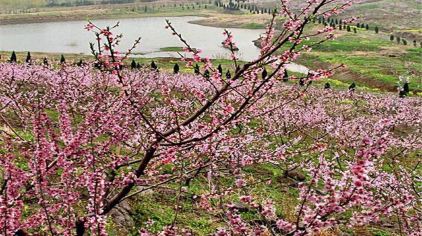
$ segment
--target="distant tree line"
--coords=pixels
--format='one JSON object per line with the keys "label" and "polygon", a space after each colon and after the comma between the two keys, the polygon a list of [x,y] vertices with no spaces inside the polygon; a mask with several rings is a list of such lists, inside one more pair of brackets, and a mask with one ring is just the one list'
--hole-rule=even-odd
{"label": "distant tree line", "polygon": [[248,3],[241,2],[239,1],[235,2],[231,0],[226,4],[220,0],[216,0],[214,3],[215,6],[220,7],[227,10],[245,10],[251,12],[249,13],[258,14],[272,14],[272,13],[277,11],[276,9],[259,7],[256,5]]}
{"label": "distant tree line", "polygon": [[[133,70],[143,70],[147,69],[159,72],[159,66],[153,59],[149,65],[147,64],[140,63],[133,59],[129,65],[121,65],[119,69],[127,68]],[[55,64],[60,66],[73,65],[81,67],[88,64],[81,59],[77,62],[72,63],[68,63],[64,55],[61,55],[59,60],[54,61],[54,60],[51,61],[46,57],[43,58],[40,63],[45,66],[49,67]],[[402,98],[409,96],[410,94],[409,77],[400,76],[398,86],[399,97]],[[231,78],[231,70],[225,71],[220,63],[217,68],[217,69],[222,77],[225,73],[226,80]],[[35,62],[32,57],[30,52],[28,52],[24,62],[28,65],[32,65],[36,63]],[[10,56],[9,63],[20,63],[14,50]],[[197,75],[201,74],[199,64],[194,64],[192,72]],[[179,64],[175,63],[173,67],[173,74],[177,74],[181,73]],[[352,82],[348,88],[349,92],[353,92],[356,90],[357,86],[355,82]],[[289,76],[286,70],[282,79],[283,82],[289,82]],[[210,78],[210,71],[206,69],[202,75],[206,78]],[[331,89],[331,84],[327,81],[324,86],[324,89]],[[301,86],[305,86],[304,78],[302,78],[297,82]],[[265,68],[262,72],[262,78],[266,78],[268,74]],[[96,67],[98,65],[93,65],[100,70],[100,67]],[[239,67],[235,70],[237,71]],[[1,54],[0,57],[1,60]]]}
{"label": "distant tree line", "polygon": [[[313,21],[315,23],[322,24],[325,26],[330,26],[334,28],[335,29],[342,30],[346,30],[347,32],[351,32],[358,33],[358,29],[372,30],[373,29],[376,34],[378,34],[380,30],[378,26],[371,27],[369,24],[357,22],[356,25],[352,25],[346,24],[342,19],[328,18],[320,17],[318,18],[314,18]],[[391,36],[390,34],[390,41],[396,41],[398,45],[399,44],[407,45],[409,44],[407,40],[408,39],[401,38],[400,36],[396,36],[392,34]],[[416,47],[422,47],[422,42],[417,43],[419,42],[417,40],[413,40],[413,46]]]}
{"label": "distant tree line", "polygon": [[70,1],[56,0],[48,0],[47,2],[47,6],[50,7],[63,6],[61,7],[76,6],[82,6],[100,4],[118,4],[129,3],[133,3],[137,0],[74,0]]}
{"label": "distant tree line", "polygon": [[[397,44],[409,45],[408,44],[408,43],[407,39],[403,38],[399,37],[401,36],[396,36],[393,34],[391,34],[390,37],[390,41],[394,42],[395,40]],[[413,46],[416,47],[421,47],[422,49],[422,41],[418,43],[417,39],[413,40]]]}
{"label": "distant tree line", "polygon": [[[351,32],[358,33],[357,29],[363,29],[370,30],[371,28],[368,24],[362,23],[358,23],[355,25],[351,25],[346,23],[346,22],[341,19],[329,18],[320,17],[318,18],[314,18],[313,21],[315,23],[322,24],[325,26],[330,26],[334,28],[334,29],[345,30],[349,32]],[[373,29],[374,29],[375,33],[379,33],[379,29],[376,25]]]}
{"label": "distant tree line", "polygon": [[192,10],[204,8],[202,9],[208,9],[208,4],[212,4],[210,0],[209,3],[205,2],[195,2],[183,4],[182,3],[176,4],[178,3],[169,4],[165,4],[155,5],[157,4],[146,5],[142,6],[142,9],[140,9],[138,5],[138,7],[133,7],[131,10],[133,11],[142,10],[145,12],[152,12],[156,10],[156,9],[172,7],[176,8],[179,7],[183,10]]}

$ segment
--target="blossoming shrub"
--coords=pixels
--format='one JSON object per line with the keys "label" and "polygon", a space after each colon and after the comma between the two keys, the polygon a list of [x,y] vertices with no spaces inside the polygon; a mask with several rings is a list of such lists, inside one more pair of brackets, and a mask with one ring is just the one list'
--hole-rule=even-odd
{"label": "blossoming shrub", "polygon": [[[84,223],[93,229],[103,229],[107,215],[101,214],[109,196],[113,196],[115,191],[131,183],[148,188],[163,183],[190,178],[198,170],[206,172],[211,185],[205,187],[199,205],[217,211],[222,209],[212,201],[232,194],[249,193],[248,188],[254,184],[243,168],[266,163],[281,169],[294,183],[290,188],[297,192],[298,201],[294,221],[289,221],[276,213],[271,198],[264,202],[255,201],[253,194],[242,196],[240,200],[262,214],[265,224],[259,225],[242,221],[234,205],[224,206],[230,223],[225,232],[249,234],[270,230],[279,233],[304,234],[339,225],[366,225],[398,216],[406,232],[418,232],[417,161],[415,157],[421,149],[421,101],[417,98],[400,99],[389,95],[353,94],[348,92],[314,89],[308,89],[305,94],[300,88],[276,82],[266,90],[266,96],[244,111],[243,115],[207,139],[193,144],[184,145],[182,140],[199,138],[211,132],[238,106],[241,95],[227,96],[198,120],[178,131],[178,135],[171,139],[167,139],[140,178],[132,172],[132,166],[142,161],[142,146],[157,137],[155,131],[163,132],[170,127],[178,127],[177,117],[185,117],[201,105],[200,99],[211,95],[214,89],[203,77],[190,75],[172,75],[148,71],[122,71],[131,89],[131,98],[141,104],[150,124],[143,123],[138,113],[122,93],[115,75],[98,72],[89,67],[66,67],[58,71],[39,66],[0,64],[2,95],[2,182],[2,227],[10,233],[22,228],[45,232],[51,225],[51,231],[72,234],[81,214],[89,219]],[[219,189],[216,179],[229,173],[237,179],[235,186]],[[287,174],[294,171],[303,173],[304,179],[298,179]]]}
{"label": "blossoming shrub", "polygon": [[[51,235],[107,235],[107,222],[112,221],[109,213],[124,201],[142,202],[142,193],[149,191],[156,194],[163,185],[175,189],[176,202],[174,222],[158,232],[139,226],[133,230],[142,235],[190,235],[190,231],[177,223],[180,202],[192,179],[207,179],[197,199],[197,205],[218,216],[225,226],[215,230],[217,235],[304,235],[346,226],[370,225],[379,222],[398,222],[397,232],[416,234],[420,232],[418,202],[418,158],[421,146],[421,101],[414,98],[399,99],[388,96],[314,89],[310,87],[312,81],[330,76],[334,70],[317,70],[300,79],[302,87],[287,85],[279,80],[285,76],[285,65],[295,60],[303,50],[310,50],[311,46],[306,44],[308,37],[319,36],[320,43],[333,38],[332,28],[328,27],[309,34],[304,28],[315,17],[328,17],[345,9],[350,1],[309,0],[299,13],[294,14],[283,0],[280,13],[286,21],[279,33],[275,34],[276,13],[263,36],[260,58],[248,63],[240,63],[236,53],[235,36],[226,30],[225,46],[231,50],[232,74],[221,74],[211,60],[200,56],[201,51],[191,47],[168,21],[166,26],[185,46],[185,50],[193,56],[182,59],[190,66],[194,62],[202,65],[197,75],[161,73],[157,70],[125,70],[122,65],[134,48],[123,53],[116,50],[122,37],[113,33],[113,27],[101,28],[90,23],[86,28],[96,34],[96,43],[90,45],[96,62],[76,68],[63,62],[58,68],[28,64],[0,63],[0,226],[2,235],[46,234]],[[276,209],[278,199],[258,199],[251,190],[255,182],[247,169],[259,165],[270,165],[283,172],[296,207],[288,218]],[[237,197],[255,217],[244,219],[236,202]],[[220,185],[220,179],[229,176],[236,179],[232,185]],[[264,181],[271,186],[271,178]],[[280,48],[289,48],[278,54]]]}

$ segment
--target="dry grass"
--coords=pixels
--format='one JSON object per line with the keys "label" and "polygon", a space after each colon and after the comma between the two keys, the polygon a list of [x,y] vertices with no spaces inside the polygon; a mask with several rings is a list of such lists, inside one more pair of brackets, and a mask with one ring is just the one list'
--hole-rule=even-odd
{"label": "dry grass", "polygon": [[266,24],[271,20],[271,16],[267,14],[237,14],[234,12],[226,11],[228,12],[210,14],[208,18],[194,21],[192,23],[208,26],[220,27],[235,28],[264,28]]}

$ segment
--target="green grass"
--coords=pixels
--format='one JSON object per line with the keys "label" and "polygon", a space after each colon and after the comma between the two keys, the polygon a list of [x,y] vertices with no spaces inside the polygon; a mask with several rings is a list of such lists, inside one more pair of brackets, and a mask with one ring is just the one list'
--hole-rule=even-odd
{"label": "green grass", "polygon": [[[193,68],[187,67],[185,62],[180,61],[180,58],[167,58],[163,57],[157,58],[138,58],[133,58],[136,62],[141,64],[145,66],[149,66],[152,61],[156,61],[155,62],[161,71],[171,72],[175,63],[178,63],[180,67],[180,72],[185,73],[193,73]],[[60,59],[61,54],[51,53],[31,52],[32,60],[38,60],[40,64],[44,57],[47,57],[51,63],[52,62],[58,63]],[[92,61],[93,57],[88,55],[78,54],[64,54],[67,63],[77,63],[81,59],[85,61]],[[232,64],[231,60],[225,59],[213,59],[212,62],[216,65],[221,64],[224,70],[230,69],[233,72],[235,68]],[[5,62],[10,58],[11,52],[7,51],[0,51],[0,55],[1,57],[0,62]],[[16,52],[17,58],[19,63],[24,63],[27,53],[28,52]],[[166,48],[162,48],[161,50],[173,50],[177,51],[180,47],[170,47]],[[130,67],[130,65],[132,58],[130,58],[126,61],[126,65]],[[241,61],[238,61],[238,63],[242,64],[246,62]],[[202,62],[197,64],[202,65]]]}
{"label": "green grass", "polygon": [[[159,70],[167,72],[172,72],[175,62],[179,65],[181,74],[182,73],[193,73],[193,70],[194,71],[192,67],[187,67],[185,62],[181,62],[179,58],[135,58],[134,60],[137,62],[146,66],[149,66],[153,59],[157,65],[159,69]],[[226,59],[215,59],[211,61],[215,64],[213,65],[217,65],[221,64],[224,70],[230,69],[233,72],[235,68],[234,67],[231,61]],[[199,67],[200,66],[204,65],[202,63],[198,63]],[[245,62],[241,62],[239,63],[243,63]]]}
{"label": "green grass", "polygon": [[171,52],[181,52],[183,51],[183,47],[179,47],[175,46],[173,47],[166,47],[160,48],[160,51]]}
{"label": "green grass", "polygon": [[[387,47],[391,45],[390,41],[384,39],[379,37],[371,31],[359,30],[357,34],[355,34],[352,32],[346,33],[345,35],[335,39],[334,41],[329,41],[325,43],[316,46],[312,49],[316,51],[329,52],[339,52],[339,51],[343,52],[364,51],[378,51],[382,47]],[[370,35],[373,33],[375,35]]]}
{"label": "green grass", "polygon": [[[382,34],[375,34],[372,30],[359,29],[358,33],[348,32],[344,31],[338,32],[339,36],[333,41],[329,41],[313,48],[312,52],[304,54],[299,60],[299,63],[314,69],[322,67],[333,67],[336,65],[344,64],[346,69],[341,69],[332,79],[349,84],[353,81],[357,83],[359,87],[365,87],[371,89],[378,89],[386,91],[395,91],[399,75],[407,75],[410,71],[414,74],[411,78],[410,82],[410,86],[416,93],[421,91],[420,79],[422,76],[422,48],[416,48],[411,45],[404,46],[390,41],[388,35]],[[306,42],[312,43],[317,41]]]}
{"label": "green grass", "polygon": [[[184,47],[174,46],[170,47],[166,47],[160,48],[160,51],[165,52],[183,52]],[[197,49],[195,48],[191,48],[196,51]]]}
{"label": "green grass", "polygon": [[265,25],[257,23],[250,23],[245,25],[241,28],[250,29],[261,29],[265,28]]}
{"label": "green grass", "polygon": [[[176,194],[177,184],[173,183],[168,185],[160,191],[153,193],[149,193],[139,196],[139,201],[133,201],[132,205],[134,222],[138,229],[146,226],[145,222],[152,219],[155,223],[147,228],[153,232],[158,232],[166,225],[171,224],[175,218],[174,206],[176,203]],[[208,183],[206,177],[202,175],[192,181],[181,199],[180,205],[183,207],[177,216],[176,223],[193,231],[194,235],[209,235],[215,232],[217,228],[224,225],[214,214],[202,209],[197,204],[199,200],[192,197],[206,192]],[[297,196],[297,192],[290,192],[282,191],[284,188],[282,174],[279,168],[271,165],[256,165],[256,166],[248,168],[247,172],[252,176],[256,176],[256,184],[250,192],[258,201],[262,201],[272,198],[278,209],[277,214],[281,216],[289,216],[293,211]],[[222,187],[229,187],[234,185],[234,177],[230,175],[223,175],[217,180]],[[241,214],[245,220],[253,220],[257,218],[256,212],[252,210]],[[234,194],[224,201],[238,201],[238,197],[244,194],[241,190],[238,194]],[[275,184],[269,185],[262,180],[268,178],[272,179]],[[134,229],[129,231],[134,235],[136,230]],[[214,204],[218,204],[218,201],[210,201]]]}

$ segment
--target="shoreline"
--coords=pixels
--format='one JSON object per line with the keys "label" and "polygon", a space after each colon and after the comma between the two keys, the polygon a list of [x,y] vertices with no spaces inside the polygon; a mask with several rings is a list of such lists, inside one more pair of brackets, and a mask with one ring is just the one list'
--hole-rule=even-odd
{"label": "shoreline", "polygon": [[[66,16],[58,16],[36,17],[30,16],[24,17],[20,17],[16,19],[2,19],[0,14],[0,26],[15,25],[26,24],[49,23],[63,22],[82,21],[97,20],[114,19],[118,20],[123,19],[131,19],[153,17],[184,17],[193,16],[209,18],[210,16],[206,14],[149,14],[127,15],[117,15],[111,14],[109,15],[100,15],[91,17],[81,16],[77,15],[72,17]],[[195,24],[199,24],[193,21],[189,23]]]}
{"label": "shoreline", "polygon": [[67,9],[53,9],[49,11],[42,11],[35,13],[15,14],[0,14],[0,26],[25,24],[44,23],[62,22],[95,20],[112,19],[129,19],[153,17],[186,17],[191,16],[202,17],[205,19],[201,19],[189,21],[189,23],[203,26],[207,26],[221,28],[261,29],[264,29],[268,20],[267,16],[258,15],[241,12],[235,14],[227,12],[209,5],[207,9],[204,8],[188,11],[181,8],[168,8],[161,10],[151,12],[133,11],[122,9],[96,8],[92,9],[81,9],[77,10]]}
{"label": "shoreline", "polygon": [[0,14],[0,26],[7,25],[33,24],[42,23],[66,22],[75,21],[103,20],[112,19],[120,20],[121,19],[131,19],[151,17],[178,17],[191,16],[206,17],[210,16],[206,14],[195,14],[189,13],[191,14],[138,14],[134,15],[126,14],[120,15],[116,14],[96,15],[91,17],[78,15],[70,16],[62,17],[64,16],[39,16],[27,15],[24,17],[18,17],[15,19],[2,19],[2,16]]}
{"label": "shoreline", "polygon": [[[36,52],[31,52],[31,55],[34,60],[41,62],[44,57],[54,62],[59,62],[62,54],[68,62],[76,63],[80,60],[87,61],[93,60],[95,58],[91,55],[86,54],[68,53],[58,53]],[[176,62],[181,62],[181,58],[175,57],[133,57],[129,56],[126,62],[127,65],[129,65],[132,59],[139,62],[146,63],[154,60],[158,63],[162,63],[164,64]],[[289,63],[287,69],[294,73],[307,74],[310,69],[305,66],[295,63]],[[0,62],[7,62],[12,52],[10,51],[0,51]],[[24,62],[26,57],[27,53],[26,51],[15,51],[18,58],[18,62]],[[231,60],[227,59],[210,59],[213,61],[217,61],[223,64],[231,63]],[[238,61],[242,63],[246,63],[246,61]],[[172,67],[168,68],[172,70]]]}

